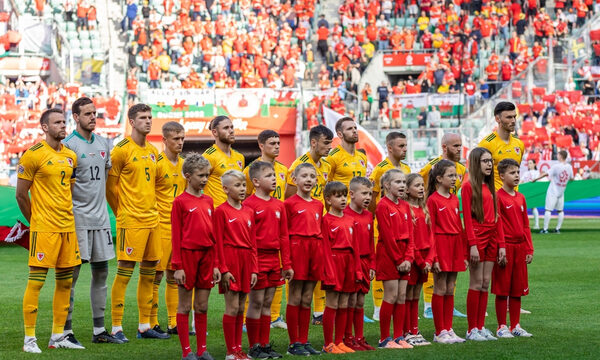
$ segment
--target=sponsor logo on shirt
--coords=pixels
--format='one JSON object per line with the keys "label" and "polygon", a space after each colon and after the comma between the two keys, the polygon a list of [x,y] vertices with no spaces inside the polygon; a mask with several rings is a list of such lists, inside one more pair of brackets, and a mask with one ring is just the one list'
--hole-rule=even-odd
{"label": "sponsor logo on shirt", "polygon": [[508,206],[506,206],[506,209],[508,209],[512,208],[513,205],[512,204]]}
{"label": "sponsor logo on shirt", "polygon": [[339,226],[336,227],[332,229],[331,228],[331,232],[334,232],[338,230]]}
{"label": "sponsor logo on shirt", "polygon": [[446,209],[446,207],[441,207],[443,208],[438,208],[438,209],[440,212]]}
{"label": "sponsor logo on shirt", "polygon": [[396,212],[392,212],[394,213],[390,213],[390,217],[392,217],[396,215],[398,213]]}
{"label": "sponsor logo on shirt", "polygon": [[193,207],[195,208],[189,209],[189,211],[190,213],[195,211],[197,208],[198,207]]}
{"label": "sponsor logo on shirt", "polygon": [[208,209],[208,212],[209,216],[212,216],[212,210],[210,209]]}
{"label": "sponsor logo on shirt", "polygon": [[278,219],[280,219],[280,212],[278,211],[276,211],[275,214]]}
{"label": "sponsor logo on shirt", "polygon": [[300,214],[306,211],[306,209],[302,209],[304,210],[298,210],[298,214]]}
{"label": "sponsor logo on shirt", "polygon": [[249,229],[251,226],[251,222],[249,219],[247,222]]}
{"label": "sponsor logo on shirt", "polygon": [[232,218],[234,219],[230,219],[228,220],[229,222],[230,223],[234,222],[237,218]]}

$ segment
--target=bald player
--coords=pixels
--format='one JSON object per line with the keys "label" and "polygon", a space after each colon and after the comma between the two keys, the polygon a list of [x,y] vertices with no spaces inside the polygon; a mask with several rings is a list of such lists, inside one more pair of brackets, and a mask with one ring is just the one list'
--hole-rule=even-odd
{"label": "bald player", "polygon": [[[427,188],[429,178],[429,174],[434,165],[443,159],[449,160],[454,162],[456,166],[456,170],[457,174],[455,186],[451,189],[451,193],[456,195],[460,188],[463,180],[465,179],[466,167],[460,163],[462,147],[462,141],[460,135],[455,133],[445,133],[442,139],[442,154],[428,162],[418,173],[423,177],[425,184],[425,188]],[[433,318],[431,306],[431,301],[433,293],[433,276],[430,272],[427,282],[423,284],[424,302],[424,318]],[[464,317],[466,316],[454,308],[454,316]]]}

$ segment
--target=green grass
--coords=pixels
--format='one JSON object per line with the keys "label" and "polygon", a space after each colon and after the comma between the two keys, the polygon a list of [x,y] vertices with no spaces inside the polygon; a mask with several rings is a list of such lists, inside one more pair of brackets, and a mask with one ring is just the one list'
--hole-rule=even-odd
{"label": "green grass", "polygon": [[[435,345],[408,350],[382,350],[374,352],[322,357],[326,358],[349,359],[441,358],[538,359],[596,358],[600,352],[600,342],[595,335],[600,321],[598,280],[600,265],[600,222],[596,219],[567,219],[562,235],[534,235],[535,255],[533,264],[529,267],[531,295],[524,298],[523,306],[533,314],[522,316],[521,325],[535,335],[529,339],[512,339],[493,342],[450,345]],[[0,270],[3,274],[0,293],[0,359],[49,358],[74,359],[114,359],[119,357],[153,359],[180,359],[180,349],[177,337],[164,341],[134,339],[137,323],[136,293],[137,273],[128,288],[124,322],[125,332],[132,342],[125,345],[99,345],[91,343],[91,313],[89,301],[89,265],[84,266],[77,288],[74,324],[76,334],[87,350],[47,350],[45,346],[50,335],[52,311],[53,273],[49,274],[47,283],[41,292],[37,334],[43,353],[37,356],[21,352],[23,338],[22,299],[27,277],[27,253],[20,247],[0,247]],[[223,360],[225,349],[220,320],[224,309],[223,298],[213,289],[209,309],[209,325],[208,348],[215,358]],[[456,304],[458,309],[464,312],[468,279],[465,273],[459,275]],[[287,331],[274,329],[271,337],[277,350],[284,351],[287,343]],[[378,324],[365,324],[366,338],[372,344],[376,344],[379,331]],[[322,345],[322,327],[310,326],[310,341],[317,347]],[[493,330],[496,326],[495,313],[493,305],[494,297],[490,296],[486,326]],[[420,328],[424,335],[431,340],[433,329],[432,320],[421,319]],[[461,337],[467,328],[466,319],[455,319],[454,328]],[[165,325],[167,315],[161,298],[160,320]],[[115,263],[112,261],[109,288],[115,273]],[[370,298],[365,310],[367,314],[373,314]],[[110,325],[110,311],[107,311],[107,325]],[[191,345],[195,349],[195,338]],[[244,347],[247,341],[244,335]]]}

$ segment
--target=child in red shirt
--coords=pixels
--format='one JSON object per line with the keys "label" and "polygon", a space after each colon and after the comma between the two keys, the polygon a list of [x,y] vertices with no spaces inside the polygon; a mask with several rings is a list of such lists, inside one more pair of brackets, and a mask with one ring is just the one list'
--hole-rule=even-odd
{"label": "child in red shirt", "polygon": [[[502,266],[495,263],[492,274],[492,293],[496,294],[495,306],[498,323],[497,336],[501,338],[511,338],[516,336],[527,337],[533,336],[519,325],[520,317],[521,297],[529,294],[529,290],[527,270],[527,264],[531,264],[533,257],[533,247],[525,198],[522,194],[515,190],[519,183],[520,166],[514,159],[502,159],[497,166],[499,175],[503,182],[503,187],[497,191],[497,202],[498,213],[502,220],[502,226],[506,244],[506,264]],[[507,308],[509,309],[511,328],[507,328],[506,322]]]}
{"label": "child in red shirt", "polygon": [[190,347],[189,334],[189,314],[192,304],[192,297],[194,304],[194,319],[197,341],[197,358],[211,358],[206,349],[207,309],[210,292],[215,282],[219,282],[221,278],[219,270],[215,266],[215,239],[213,233],[212,215],[213,211],[213,200],[202,192],[209,176],[210,164],[205,158],[195,152],[187,156],[182,169],[187,182],[187,190],[174,200],[171,214],[172,234],[172,256],[171,261],[175,280],[179,286],[179,300],[177,316],[177,328],[184,359],[193,354]]}
{"label": "child in red shirt", "polygon": [[457,196],[451,193],[455,185],[457,176],[455,163],[448,160],[440,160],[433,168],[429,175],[427,207],[430,219],[433,236],[434,260],[432,268],[434,275],[434,292],[432,298],[432,307],[435,329],[434,342],[448,344],[466,341],[456,335],[452,328],[454,303],[454,288],[458,271],[466,271],[466,245],[462,235],[463,231],[459,211],[459,202]]}
{"label": "child in red shirt", "polygon": [[[348,191],[343,183],[335,181],[327,184],[324,190],[324,198],[329,207],[329,211],[323,218],[322,225],[323,243],[325,259],[324,273],[321,287],[326,291],[326,305],[323,316],[323,327],[324,341],[323,352],[335,354],[354,353],[353,349],[344,344],[343,339],[346,328],[349,295],[356,291],[357,283],[362,279],[362,271],[360,266],[359,247],[354,230],[354,218],[344,215],[347,201]],[[335,338],[333,338],[335,322]]]}
{"label": "child in red shirt", "polygon": [[[351,201],[349,205],[344,210],[344,215],[353,219],[354,221],[353,231],[357,239],[360,259],[362,281],[357,286],[357,290],[348,298],[348,314],[344,339],[346,345],[354,350],[376,350],[372,346],[367,343],[364,337],[364,303],[365,295],[370,291],[370,282],[374,279],[375,273],[375,257],[373,223],[373,214],[368,210],[372,197],[372,183],[367,177],[353,177],[349,184],[349,193]],[[354,325],[354,337],[352,331]]]}
{"label": "child in red shirt", "polygon": [[272,350],[269,342],[271,319],[271,304],[277,287],[285,283],[285,279],[290,280],[294,277],[291,267],[287,218],[283,202],[270,196],[277,184],[273,164],[262,161],[254,161],[249,168],[249,175],[256,192],[244,201],[244,205],[254,210],[256,242],[258,257],[258,279],[256,284],[250,292],[248,310],[246,316],[247,335],[251,348],[248,355],[254,358],[263,358],[267,356],[273,358],[280,358],[280,354]]}
{"label": "child in red shirt", "polygon": [[288,230],[290,241],[290,255],[294,272],[294,279],[289,282],[289,295],[286,313],[290,343],[287,352],[292,355],[306,356],[320,354],[308,341],[312,294],[317,282],[321,280],[323,273],[323,248],[322,225],[323,203],[311,197],[311,192],[317,182],[317,173],[313,165],[308,163],[301,163],[294,170],[292,178],[297,188],[297,193],[284,201],[288,223]]}
{"label": "child in red shirt", "polygon": [[257,281],[258,263],[255,236],[254,213],[251,208],[242,204],[246,194],[246,179],[243,173],[237,170],[229,170],[221,176],[223,190],[227,196],[227,201],[216,208],[213,220],[214,232],[217,245],[217,263],[222,276],[219,289],[225,298],[225,312],[223,316],[223,329],[227,351],[226,360],[249,359],[242,349],[243,312],[246,296],[255,285]]}
{"label": "child in red shirt", "polygon": [[496,339],[489,330],[484,327],[485,316],[488,300],[488,289],[493,267],[496,260],[503,266],[506,261],[504,239],[501,223],[502,219],[497,216],[497,209],[494,179],[492,154],[485,148],[477,147],[470,152],[469,159],[469,180],[463,183],[461,189],[462,196],[463,216],[469,250],[470,268],[469,266],[470,280],[469,289],[467,297],[467,314],[468,326],[467,339],[479,341]]}
{"label": "child in red shirt", "polygon": [[[404,173],[398,169],[390,169],[381,177],[381,186],[385,194],[377,205],[375,213],[378,225],[379,235],[376,253],[376,272],[377,280],[383,281],[384,297],[380,311],[380,335],[379,348],[413,348],[404,339],[403,335],[405,314],[405,305],[406,291],[411,265],[414,260],[413,230],[408,203],[400,199],[405,196],[406,186],[406,179]],[[393,314],[394,338],[390,337],[390,325]]]}

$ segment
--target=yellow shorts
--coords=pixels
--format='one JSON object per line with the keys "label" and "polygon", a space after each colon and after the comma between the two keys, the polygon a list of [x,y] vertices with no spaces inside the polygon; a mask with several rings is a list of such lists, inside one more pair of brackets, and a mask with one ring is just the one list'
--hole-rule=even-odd
{"label": "yellow shorts", "polygon": [[160,241],[160,233],[158,227],[151,228],[117,228],[117,259],[120,260],[140,262],[143,261],[156,261],[161,259],[162,251]]}
{"label": "yellow shorts", "polygon": [[156,268],[156,271],[172,270],[171,263],[172,246],[171,235],[171,224],[160,223],[159,226],[160,237],[161,241],[162,255]]}
{"label": "yellow shorts", "polygon": [[76,233],[74,232],[30,232],[30,248],[28,264],[29,266],[45,268],[70,268],[81,264],[81,260]]}

